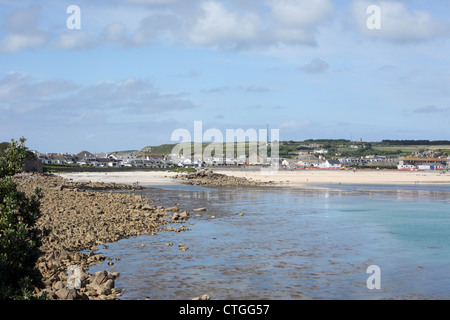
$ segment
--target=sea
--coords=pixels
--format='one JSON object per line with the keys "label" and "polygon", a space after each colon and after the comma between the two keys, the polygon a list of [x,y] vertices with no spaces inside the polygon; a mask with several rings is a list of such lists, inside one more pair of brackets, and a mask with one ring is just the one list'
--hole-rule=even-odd
{"label": "sea", "polygon": [[[116,288],[125,289],[120,300],[181,300],[190,299],[206,294],[217,300],[303,300],[322,299],[331,300],[430,299],[450,299],[450,185],[313,185],[306,187],[271,186],[253,187],[224,187],[214,188],[173,184],[156,186],[135,192],[151,199],[158,199],[155,204],[170,207],[178,204],[181,210],[187,210],[191,216],[186,222],[168,225],[178,229],[183,224],[187,230],[180,232],[161,231],[153,235],[143,235],[100,246],[98,251],[110,259],[89,268],[89,272],[104,270],[120,272],[120,276],[116,281]],[[193,212],[199,206],[207,209],[202,212]],[[179,249],[179,243],[188,248],[185,252]]]}

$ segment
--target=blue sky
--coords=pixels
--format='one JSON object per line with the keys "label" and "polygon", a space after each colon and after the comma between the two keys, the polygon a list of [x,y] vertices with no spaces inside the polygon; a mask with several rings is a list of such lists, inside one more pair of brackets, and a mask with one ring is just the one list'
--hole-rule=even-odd
{"label": "blue sky", "polygon": [[[171,133],[178,128],[193,130],[194,121],[203,120],[203,129],[216,128],[225,133],[226,129],[259,129],[267,127],[280,130],[280,140],[302,140],[312,138],[350,138],[376,142],[385,139],[450,139],[449,119],[450,113],[450,3],[445,0],[428,1],[324,0],[309,1],[305,0],[197,0],[19,1],[0,0],[0,142],[25,136],[29,148],[44,152],[78,152],[85,149],[94,152],[134,149],[171,142]],[[377,5],[381,11],[381,29],[367,29],[367,7]],[[67,28],[66,21],[70,15],[65,11],[69,5],[79,5],[81,26],[79,30]]]}

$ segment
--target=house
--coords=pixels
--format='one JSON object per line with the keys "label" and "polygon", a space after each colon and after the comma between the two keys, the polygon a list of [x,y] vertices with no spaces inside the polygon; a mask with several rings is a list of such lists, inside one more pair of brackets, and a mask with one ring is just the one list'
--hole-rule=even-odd
{"label": "house", "polygon": [[117,167],[121,166],[121,161],[108,158],[100,158],[96,159],[96,166],[103,167]]}
{"label": "house", "polygon": [[50,158],[52,158],[52,163],[57,164],[66,164],[68,162],[64,155],[58,154],[56,155],[54,155]]}
{"label": "house", "polygon": [[88,157],[86,158],[82,158],[81,160],[77,161],[77,165],[81,166],[85,165],[90,166],[97,166],[97,162],[95,157]]}
{"label": "house", "polygon": [[293,159],[283,159],[281,163],[281,166],[286,169],[293,169],[297,167],[297,160]]}
{"label": "house", "polygon": [[43,163],[41,164],[52,164],[52,159],[47,156],[47,155],[40,154],[36,157]]}
{"label": "house", "polygon": [[428,170],[443,169],[449,166],[450,160],[443,158],[424,158],[406,157],[399,161],[397,168],[400,169],[410,169]]}
{"label": "house", "polygon": [[326,160],[325,162],[319,165],[320,168],[339,169],[341,166],[341,164],[339,160]]}
{"label": "house", "polygon": [[356,157],[345,157],[347,158],[342,158],[338,160],[342,163],[341,164],[345,165],[349,165],[358,164],[360,161],[360,159]]}
{"label": "house", "polygon": [[244,165],[248,163],[248,159],[247,155],[239,155],[236,160],[238,166],[239,165]]}
{"label": "house", "polygon": [[76,157],[74,158],[80,159],[95,158],[95,155],[87,151],[82,151],[74,156]]}

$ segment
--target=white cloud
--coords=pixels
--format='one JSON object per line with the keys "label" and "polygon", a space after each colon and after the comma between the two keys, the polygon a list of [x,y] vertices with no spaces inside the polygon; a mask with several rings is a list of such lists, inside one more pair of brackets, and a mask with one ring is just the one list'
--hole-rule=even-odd
{"label": "white cloud", "polygon": [[181,37],[182,21],[173,13],[152,13],[140,21],[138,28],[130,37],[129,44],[133,46],[142,46],[157,43],[171,44],[175,42],[179,42]]}
{"label": "white cloud", "polygon": [[310,1],[306,0],[271,0],[266,3],[267,7],[248,5],[237,6],[232,9],[217,1],[208,1],[201,4],[202,13],[198,14],[190,31],[188,38],[192,44],[202,46],[215,46],[221,48],[231,49],[254,48],[268,48],[283,45],[316,45],[317,27],[329,18],[333,10],[331,0]]}
{"label": "white cloud", "polygon": [[47,38],[45,34],[40,32],[35,32],[35,34],[7,34],[4,38],[0,40],[0,52],[5,53],[14,53],[24,49],[29,49],[36,48],[40,47],[46,42]]}
{"label": "white cloud", "polygon": [[98,44],[97,37],[86,32],[82,30],[71,30],[65,33],[61,33],[58,38],[54,41],[54,45],[60,48],[71,50],[75,50],[88,48]]}
{"label": "white cloud", "polygon": [[114,22],[114,23],[109,24],[104,30],[102,35],[106,41],[114,43],[119,43],[123,42],[126,38],[126,28],[124,24],[118,22]]}
{"label": "white cloud", "polygon": [[94,85],[81,86],[69,81],[59,79],[49,80],[40,80],[30,76],[18,73],[11,73],[0,80],[0,106],[4,109],[20,114],[33,111],[40,112],[44,111],[62,116],[69,114],[79,114],[93,108],[107,112],[113,111],[119,114],[128,115],[133,114],[137,115],[157,113],[162,113],[173,110],[183,110],[197,107],[194,103],[187,99],[180,93],[163,93],[156,89],[147,81],[130,77],[119,81],[103,81]]}
{"label": "white cloud", "polygon": [[[381,1],[357,0],[352,4],[352,11],[354,20],[358,27],[360,32],[365,36],[396,42],[413,42],[430,40],[435,38],[444,34],[445,26],[434,18],[430,12],[423,10],[415,10],[408,8],[404,2],[394,1]],[[370,15],[366,13],[367,7],[374,4],[378,5],[381,10],[381,29],[370,30],[367,26],[367,20]]]}
{"label": "white cloud", "polygon": [[0,52],[5,53],[14,53],[24,49],[28,49],[37,48],[43,46],[47,40],[47,34],[39,27],[38,20],[40,12],[40,6],[34,5],[28,8],[15,11],[5,18],[3,28],[5,31],[5,35],[0,41]]}
{"label": "white cloud", "polygon": [[[86,9],[82,8],[83,26],[82,30],[66,30],[63,18],[59,29],[43,29],[39,26],[38,17],[42,11],[39,6],[32,6],[28,9],[18,10],[5,19],[5,35],[0,41],[0,52],[15,52],[26,49],[43,47],[47,43],[61,49],[76,50],[95,47],[107,44],[112,44],[122,47],[146,46],[155,44],[209,47],[234,50],[253,49],[266,49],[271,47],[295,45],[316,45],[317,25],[327,20],[333,10],[331,0],[308,1],[304,0],[268,0],[264,3],[257,3],[250,0],[240,1],[198,0],[187,3],[179,0],[129,0],[117,2],[114,6],[106,8],[101,4],[92,4]],[[46,25],[51,25],[52,18],[46,20]]]}
{"label": "white cloud", "polygon": [[272,0],[270,5],[272,14],[280,24],[298,27],[308,27],[321,22],[333,12],[333,6],[331,0],[313,0],[315,1],[307,0]]}
{"label": "white cloud", "polygon": [[261,20],[255,13],[249,13],[239,14],[235,12],[231,12],[222,4],[216,1],[208,1],[201,4],[202,14],[197,19],[189,34],[189,39],[193,44],[205,46],[212,45],[217,45],[220,47],[230,48],[238,47],[247,42],[251,42],[257,39],[259,30],[261,26]]}

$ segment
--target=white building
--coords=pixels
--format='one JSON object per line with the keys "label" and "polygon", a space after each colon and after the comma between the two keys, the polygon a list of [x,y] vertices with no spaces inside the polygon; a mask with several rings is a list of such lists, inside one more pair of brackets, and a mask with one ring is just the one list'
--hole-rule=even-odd
{"label": "white building", "polygon": [[319,165],[320,168],[339,169],[341,166],[341,164],[339,160],[326,160],[325,162]]}

